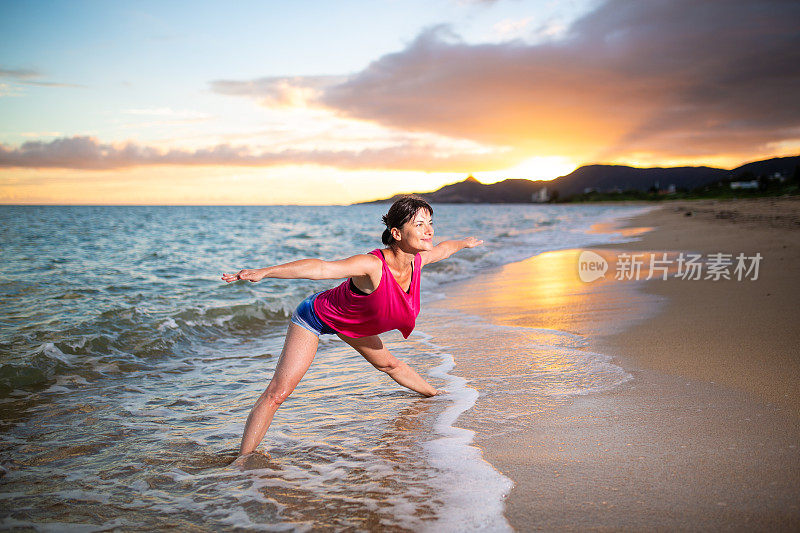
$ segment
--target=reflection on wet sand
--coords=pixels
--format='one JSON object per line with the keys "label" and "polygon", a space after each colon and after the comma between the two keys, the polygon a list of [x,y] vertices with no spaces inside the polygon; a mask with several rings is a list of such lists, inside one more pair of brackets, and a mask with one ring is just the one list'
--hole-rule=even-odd
{"label": "reflection on wet sand", "polygon": [[[466,313],[480,315],[498,324],[550,329],[585,335],[606,332],[610,326],[621,327],[630,321],[642,318],[652,310],[653,299],[641,295],[634,288],[635,281],[619,281],[614,277],[618,267],[618,253],[613,249],[592,250],[608,262],[608,269],[604,276],[589,283],[582,281],[578,274],[578,259],[583,249],[570,249],[544,253],[524,261],[506,265],[499,271],[472,282],[469,291],[458,291],[447,303],[453,307]],[[642,252],[641,259],[648,266],[651,257],[662,259],[662,252]]]}
{"label": "reflection on wet sand", "polygon": [[590,229],[587,233],[598,234],[605,234],[612,233],[621,235],[623,237],[635,237],[651,231],[655,228],[643,226],[639,227],[628,227],[620,228],[618,222],[612,223],[600,223],[592,225]]}

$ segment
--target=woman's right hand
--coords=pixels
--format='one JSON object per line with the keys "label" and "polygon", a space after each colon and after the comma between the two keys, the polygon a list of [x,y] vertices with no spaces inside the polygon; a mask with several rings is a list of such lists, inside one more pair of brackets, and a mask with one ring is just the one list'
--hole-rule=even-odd
{"label": "woman's right hand", "polygon": [[252,282],[256,282],[262,280],[265,276],[263,271],[259,269],[245,269],[240,271],[236,274],[222,274],[222,280],[229,283],[235,281],[242,280],[246,280]]}

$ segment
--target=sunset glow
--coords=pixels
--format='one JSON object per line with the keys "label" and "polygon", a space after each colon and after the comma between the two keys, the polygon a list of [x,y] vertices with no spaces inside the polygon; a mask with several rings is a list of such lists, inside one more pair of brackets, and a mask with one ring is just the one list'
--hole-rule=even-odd
{"label": "sunset glow", "polygon": [[551,180],[569,173],[576,169],[579,165],[574,161],[564,157],[554,156],[548,157],[535,157],[527,159],[512,167],[494,172],[484,172],[474,173],[474,177],[485,183],[493,183],[505,179],[524,179]]}
{"label": "sunset glow", "polygon": [[755,25],[751,3],[738,0],[724,6],[682,0],[670,3],[513,1],[473,2],[441,0],[430,2],[339,4],[333,14],[304,3],[278,6],[249,1],[230,6],[210,2],[2,3],[0,18],[0,203],[311,204],[349,203],[413,191],[430,191],[472,175],[487,184],[510,178],[553,179],[586,164],[602,163],[641,166],[715,166],[730,169],[748,161],[800,153],[800,112],[794,96],[800,89],[796,66],[796,10],[788,3],[761,8]]}

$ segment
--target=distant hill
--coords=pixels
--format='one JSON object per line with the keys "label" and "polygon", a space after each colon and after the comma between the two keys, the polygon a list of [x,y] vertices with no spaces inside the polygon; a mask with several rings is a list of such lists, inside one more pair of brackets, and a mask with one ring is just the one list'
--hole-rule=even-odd
{"label": "distant hill", "polygon": [[[735,178],[750,173],[756,176],[780,173],[790,177],[800,163],[800,155],[752,162],[730,170],[702,166],[696,167],[641,168],[617,165],[589,165],[580,167],[571,173],[548,181],[541,180],[509,179],[492,184],[483,184],[471,176],[464,181],[444,186],[436,191],[415,193],[434,203],[531,203],[533,194],[545,187],[551,194],[556,190],[561,199],[590,190],[601,192],[622,191],[631,190],[646,191],[654,187],[664,189],[672,185],[679,189],[692,189],[727,179]],[[393,197],[364,203],[379,203],[392,202],[402,195],[398,194]]]}
{"label": "distant hill", "polygon": [[558,190],[561,197],[566,197],[582,193],[589,188],[602,192],[633,190],[646,191],[652,187],[665,188],[673,184],[678,188],[690,189],[718,181],[728,176],[730,171],[722,169],[707,167],[636,168],[636,167],[612,165],[591,165],[581,167],[569,174],[555,179],[548,183],[540,182],[550,190]]}
{"label": "distant hill", "polygon": [[746,173],[752,173],[755,177],[762,176],[770,176],[776,173],[779,173],[787,177],[792,175],[795,169],[800,163],[800,155],[793,157],[787,157],[775,158],[748,163],[730,171],[732,178],[739,177]]}
{"label": "distant hill", "polygon": [[[412,193],[423,197],[430,202],[441,203],[530,203],[533,194],[541,188],[545,182],[522,179],[509,179],[493,184],[483,184],[471,176],[463,181],[445,186],[433,192],[420,192]],[[361,203],[365,204],[392,202],[404,194],[409,193],[401,193],[390,198]]]}

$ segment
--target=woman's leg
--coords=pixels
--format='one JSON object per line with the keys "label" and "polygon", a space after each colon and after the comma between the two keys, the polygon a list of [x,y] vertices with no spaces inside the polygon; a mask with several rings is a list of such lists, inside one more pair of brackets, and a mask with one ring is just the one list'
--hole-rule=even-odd
{"label": "woman's leg", "polygon": [[314,333],[294,323],[290,323],[282,352],[271,381],[267,388],[261,395],[248,416],[241,443],[239,454],[243,456],[254,451],[261,441],[270,425],[275,412],[281,404],[293,391],[311,364],[316,353],[319,339]]}
{"label": "woman's leg", "polygon": [[434,396],[439,392],[407,364],[398,359],[384,346],[380,337],[376,335],[358,338],[353,338],[337,334],[341,339],[350,345],[379,370],[386,373],[399,384],[426,396]]}

